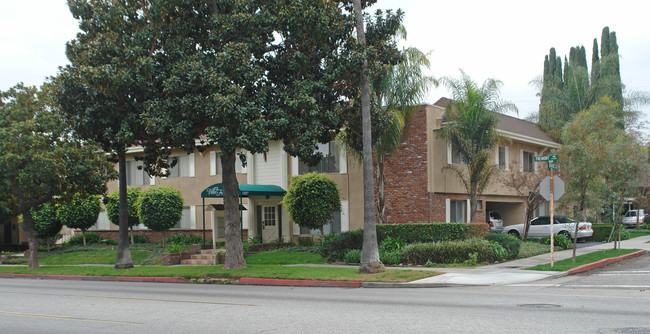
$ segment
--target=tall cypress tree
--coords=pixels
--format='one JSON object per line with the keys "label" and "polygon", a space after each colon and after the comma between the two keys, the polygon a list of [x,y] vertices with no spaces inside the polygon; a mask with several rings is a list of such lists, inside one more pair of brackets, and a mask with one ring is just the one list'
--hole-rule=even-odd
{"label": "tall cypress tree", "polygon": [[565,56],[563,72],[561,58],[557,57],[555,49],[551,48],[549,55],[545,56],[542,88],[539,113],[539,125],[553,135],[558,135],[562,127],[576,114],[581,110],[587,109],[590,105],[599,101],[601,97],[606,95],[621,106],[623,105],[622,86],[620,75],[620,66],[616,33],[610,32],[609,27],[604,27],[601,35],[600,48],[597,39],[594,38],[591,71],[591,76],[589,76],[586,57],[586,50],[584,46],[571,47],[568,58]]}

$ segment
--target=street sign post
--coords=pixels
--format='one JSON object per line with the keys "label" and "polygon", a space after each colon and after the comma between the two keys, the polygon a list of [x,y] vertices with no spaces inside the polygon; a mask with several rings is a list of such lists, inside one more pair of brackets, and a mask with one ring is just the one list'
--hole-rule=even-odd
{"label": "street sign post", "polygon": [[[550,173],[550,177],[545,178],[540,185],[540,193],[545,199],[550,201],[550,236],[551,258],[551,267],[555,266],[554,265],[554,227],[553,229],[554,221],[554,200],[556,199],[554,193],[554,185],[556,177],[554,177],[553,172],[558,169],[558,155],[549,155],[545,156],[538,156],[534,157],[534,161],[539,162],[546,162],[548,166]],[[542,195],[542,186],[546,180],[548,178],[548,187],[549,191],[547,196]],[[559,180],[558,184],[561,188],[561,193],[557,197],[558,200],[564,192],[564,183],[557,176],[557,180]]]}

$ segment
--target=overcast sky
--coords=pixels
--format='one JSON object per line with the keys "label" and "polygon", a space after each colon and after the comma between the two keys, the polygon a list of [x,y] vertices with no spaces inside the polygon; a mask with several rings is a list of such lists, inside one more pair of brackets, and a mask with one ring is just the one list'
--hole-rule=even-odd
{"label": "overcast sky", "polygon": [[[458,77],[461,68],[479,84],[489,77],[503,81],[502,96],[518,106],[520,119],[538,111],[539,99],[536,95],[537,89],[528,83],[542,74],[544,57],[551,47],[555,47],[559,56],[567,55],[571,46],[584,45],[587,50],[587,59],[591,59],[593,38],[599,38],[604,25],[616,32],[619,46],[622,80],[628,90],[650,91],[650,30],[647,7],[642,1],[635,0],[603,1],[599,0],[583,1],[507,1],[503,0],[475,1],[380,0],[373,8],[394,9],[401,8],[405,13],[404,24],[409,34],[405,45],[417,47],[423,51],[431,51],[431,74],[437,77],[449,76]],[[0,0],[0,90],[5,90],[21,81],[29,85],[40,85],[46,77],[56,74],[58,66],[66,64],[65,43],[75,37],[78,25],[69,12],[65,0],[28,0],[16,1]],[[432,90],[425,102],[432,104],[441,97],[451,96],[443,86]],[[642,108],[647,122],[650,105]],[[650,126],[646,125],[645,129],[650,133]]]}

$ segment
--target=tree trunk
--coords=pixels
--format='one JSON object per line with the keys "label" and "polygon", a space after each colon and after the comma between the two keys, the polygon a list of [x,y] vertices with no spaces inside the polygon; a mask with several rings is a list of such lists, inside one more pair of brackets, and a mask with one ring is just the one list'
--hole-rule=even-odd
{"label": "tree trunk", "polygon": [[86,247],[86,243],[85,232],[82,228],[81,232],[82,234],[82,241],[83,247]]}
{"label": "tree trunk", "polygon": [[246,263],[243,254],[243,247],[239,215],[239,189],[235,171],[235,162],[238,157],[235,152],[221,154],[221,159],[223,170],[223,191],[226,243],[226,255],[224,269],[231,269],[246,268]]}
{"label": "tree trunk", "polygon": [[132,261],[129,247],[128,232],[128,217],[126,173],[126,164],[125,149],[118,152],[119,158],[118,166],[119,172],[119,179],[118,183],[119,189],[119,222],[118,243],[118,247],[116,261],[114,268],[117,269],[128,269],[134,267]]}
{"label": "tree trunk", "polygon": [[29,264],[28,269],[36,269],[40,268],[38,261],[38,236],[36,231],[34,225],[33,219],[31,213],[31,207],[23,207],[21,212],[23,219],[23,229],[26,234],[28,238],[29,248],[30,253],[29,260]]}
{"label": "tree trunk", "polygon": [[[359,269],[360,273],[376,273],[385,271],[384,265],[380,261],[378,250],[375,215],[375,207],[374,184],[371,129],[369,80],[366,72],[367,72],[368,63],[365,58],[361,76],[362,125],[363,159],[364,216],[364,228],[361,261]],[[354,10],[356,18],[356,27],[359,43],[365,47],[365,36],[363,16],[360,0],[354,0]]]}
{"label": "tree trunk", "polygon": [[377,211],[379,216],[378,219],[380,224],[386,224],[385,207],[385,195],[384,172],[384,168],[385,156],[382,154],[377,156],[377,182],[378,196]]}

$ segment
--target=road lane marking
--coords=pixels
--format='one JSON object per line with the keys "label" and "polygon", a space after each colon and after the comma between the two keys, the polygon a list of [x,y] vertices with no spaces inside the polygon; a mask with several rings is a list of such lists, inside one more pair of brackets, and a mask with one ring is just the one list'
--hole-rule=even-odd
{"label": "road lane marking", "polygon": [[16,312],[4,311],[0,311],[0,315],[25,317],[36,318],[49,319],[58,320],[81,321],[85,322],[106,323],[126,325],[142,325],[142,323],[129,322],[119,321],[101,320],[97,319],[90,319],[74,317],[58,315],[37,314],[33,313]]}
{"label": "road lane marking", "polygon": [[164,302],[183,303],[205,304],[220,305],[243,306],[259,306],[258,304],[223,302],[202,301],[188,300],[179,300],[161,299],[147,298],[125,297],[103,296],[84,295],[74,294],[60,294],[38,293],[16,292],[0,292],[6,294],[13,294],[36,295],[46,295],[64,297],[92,298],[99,299],[127,300],[140,301]]}

